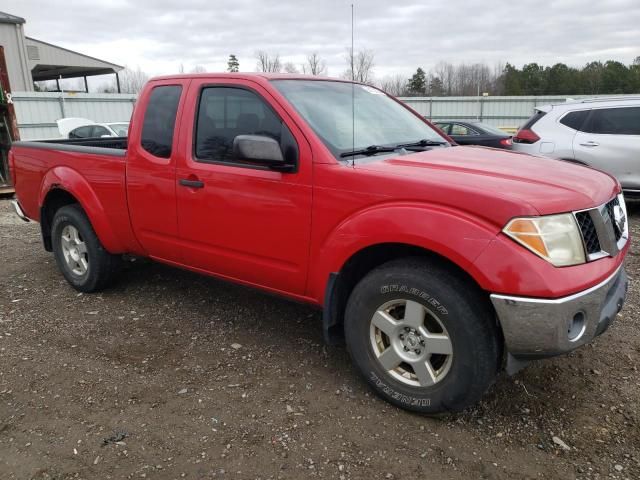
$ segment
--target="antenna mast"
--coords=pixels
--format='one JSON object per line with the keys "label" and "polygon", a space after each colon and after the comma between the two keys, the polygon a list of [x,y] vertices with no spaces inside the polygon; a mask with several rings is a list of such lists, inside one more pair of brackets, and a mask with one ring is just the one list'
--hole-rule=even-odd
{"label": "antenna mast", "polygon": [[[355,85],[353,82],[355,81],[354,60],[354,6],[355,5],[351,4],[351,53],[350,57],[351,61],[352,92],[352,151],[355,151]],[[352,166],[355,166],[355,156],[352,156]]]}

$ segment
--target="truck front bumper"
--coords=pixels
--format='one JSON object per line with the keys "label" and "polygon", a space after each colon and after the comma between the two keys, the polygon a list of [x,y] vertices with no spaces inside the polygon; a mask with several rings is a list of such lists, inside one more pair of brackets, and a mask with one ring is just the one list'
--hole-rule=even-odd
{"label": "truck front bumper", "polygon": [[581,292],[563,298],[549,299],[518,297],[494,294],[490,296],[502,328],[507,352],[514,358],[521,361],[554,356],[568,352],[591,341],[607,329],[623,305],[628,287],[628,278],[622,265],[611,276],[601,283]]}

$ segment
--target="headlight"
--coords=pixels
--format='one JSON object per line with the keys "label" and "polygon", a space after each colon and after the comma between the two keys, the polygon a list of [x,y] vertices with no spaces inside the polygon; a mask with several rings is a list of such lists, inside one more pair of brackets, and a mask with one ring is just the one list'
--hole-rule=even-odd
{"label": "headlight", "polygon": [[528,218],[517,218],[510,221],[503,230],[504,233],[533,252],[556,266],[567,266],[585,263],[585,255],[580,230],[572,213]]}

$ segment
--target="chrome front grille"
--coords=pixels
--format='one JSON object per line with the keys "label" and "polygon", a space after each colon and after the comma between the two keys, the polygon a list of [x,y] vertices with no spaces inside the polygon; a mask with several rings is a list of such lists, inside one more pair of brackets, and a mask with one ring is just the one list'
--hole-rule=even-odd
{"label": "chrome front grille", "polygon": [[623,196],[620,194],[608,202],[595,208],[574,212],[575,219],[580,229],[586,254],[589,261],[595,260],[607,256],[615,256],[625,245],[628,239],[628,219]]}

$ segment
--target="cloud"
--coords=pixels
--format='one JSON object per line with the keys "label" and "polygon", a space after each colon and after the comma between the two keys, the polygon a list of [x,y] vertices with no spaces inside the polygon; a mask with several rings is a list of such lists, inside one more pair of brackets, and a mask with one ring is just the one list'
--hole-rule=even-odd
{"label": "cloud", "polygon": [[[4,0],[2,10],[25,18],[27,35],[119,64],[138,66],[152,75],[176,72],[182,63],[187,70],[201,64],[211,71],[225,70],[229,53],[237,55],[242,70],[253,71],[256,63],[254,54],[258,49],[280,54],[283,61],[301,62],[308,53],[316,51],[327,61],[330,75],[339,76],[346,67],[344,56],[351,39],[350,0],[282,0],[275,2],[248,0],[181,0],[113,0],[88,4],[79,0],[66,0],[62,9],[59,2],[14,0]],[[535,61],[542,64],[565,63],[581,67],[588,61],[614,59],[629,63],[640,54],[640,4],[637,0],[611,0],[587,3],[577,0],[558,0],[549,5],[544,2],[529,0],[514,2],[467,0],[443,2],[369,0],[355,3],[356,47],[370,49],[375,53],[376,76],[398,73],[408,75],[419,66],[428,69],[440,61],[459,62],[513,63],[517,65]]]}

